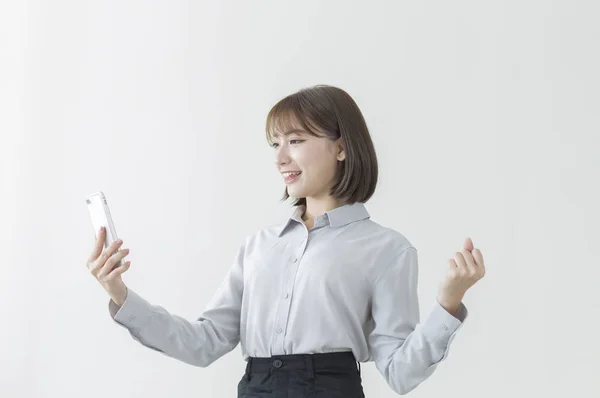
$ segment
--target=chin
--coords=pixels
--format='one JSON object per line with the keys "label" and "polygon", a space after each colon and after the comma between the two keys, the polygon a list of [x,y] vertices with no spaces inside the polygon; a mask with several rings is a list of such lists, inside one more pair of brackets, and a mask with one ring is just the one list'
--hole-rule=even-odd
{"label": "chin", "polygon": [[291,197],[296,199],[299,198],[305,197],[307,195],[304,195],[300,192],[296,192],[298,191],[288,189],[288,195]]}
{"label": "chin", "polygon": [[307,196],[303,189],[295,189],[295,187],[288,187],[287,190],[289,196],[295,198],[303,198]]}

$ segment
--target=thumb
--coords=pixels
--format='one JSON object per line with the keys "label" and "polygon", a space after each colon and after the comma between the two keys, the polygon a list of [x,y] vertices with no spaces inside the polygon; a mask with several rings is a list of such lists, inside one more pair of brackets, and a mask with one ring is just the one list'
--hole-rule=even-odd
{"label": "thumb", "polygon": [[470,237],[467,237],[465,240],[463,247],[465,249],[469,251],[470,252],[472,252],[474,248],[473,243]]}

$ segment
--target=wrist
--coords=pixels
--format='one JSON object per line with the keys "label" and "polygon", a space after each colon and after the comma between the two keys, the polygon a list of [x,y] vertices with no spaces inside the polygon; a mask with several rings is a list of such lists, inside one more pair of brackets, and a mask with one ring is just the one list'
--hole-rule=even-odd
{"label": "wrist", "polygon": [[120,307],[123,305],[126,299],[127,295],[127,287],[124,287],[124,288],[112,294],[111,297],[114,303]]}
{"label": "wrist", "polygon": [[464,296],[459,296],[449,297],[441,295],[442,296],[438,296],[438,303],[449,313],[454,316],[456,316],[461,303]]}

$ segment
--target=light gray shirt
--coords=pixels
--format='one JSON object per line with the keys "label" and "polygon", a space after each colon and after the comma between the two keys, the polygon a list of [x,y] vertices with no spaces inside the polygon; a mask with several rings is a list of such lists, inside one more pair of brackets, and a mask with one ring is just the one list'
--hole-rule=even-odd
{"label": "light gray shirt", "polygon": [[418,275],[418,251],[401,233],[372,221],[363,202],[342,206],[316,217],[313,228],[308,230],[302,219],[304,206],[295,207],[291,216],[284,224],[264,228],[245,238],[224,280],[199,318],[195,320],[187,320],[145,300],[130,288],[122,308],[110,301],[109,308],[114,320],[128,329],[132,336],[143,345],[190,364],[205,367],[232,350],[240,343],[244,359],[277,355],[352,351],[358,362],[373,361],[392,389],[399,394],[406,394],[431,375],[439,363],[447,357],[450,344],[467,316],[467,308],[461,302],[456,319],[435,300],[425,319],[421,323],[417,291]]}

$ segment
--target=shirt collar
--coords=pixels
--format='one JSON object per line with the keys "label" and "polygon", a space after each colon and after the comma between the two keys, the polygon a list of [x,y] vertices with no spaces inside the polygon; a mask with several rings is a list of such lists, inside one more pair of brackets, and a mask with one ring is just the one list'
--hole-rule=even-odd
{"label": "shirt collar", "polygon": [[[334,228],[341,227],[360,220],[370,218],[370,216],[364,204],[359,202],[351,204],[347,204],[326,212],[320,217],[327,217],[329,221],[329,225]],[[288,219],[279,229],[278,236],[281,236],[290,224],[294,221],[302,224],[302,216],[306,208],[305,204],[294,207],[291,215]]]}

